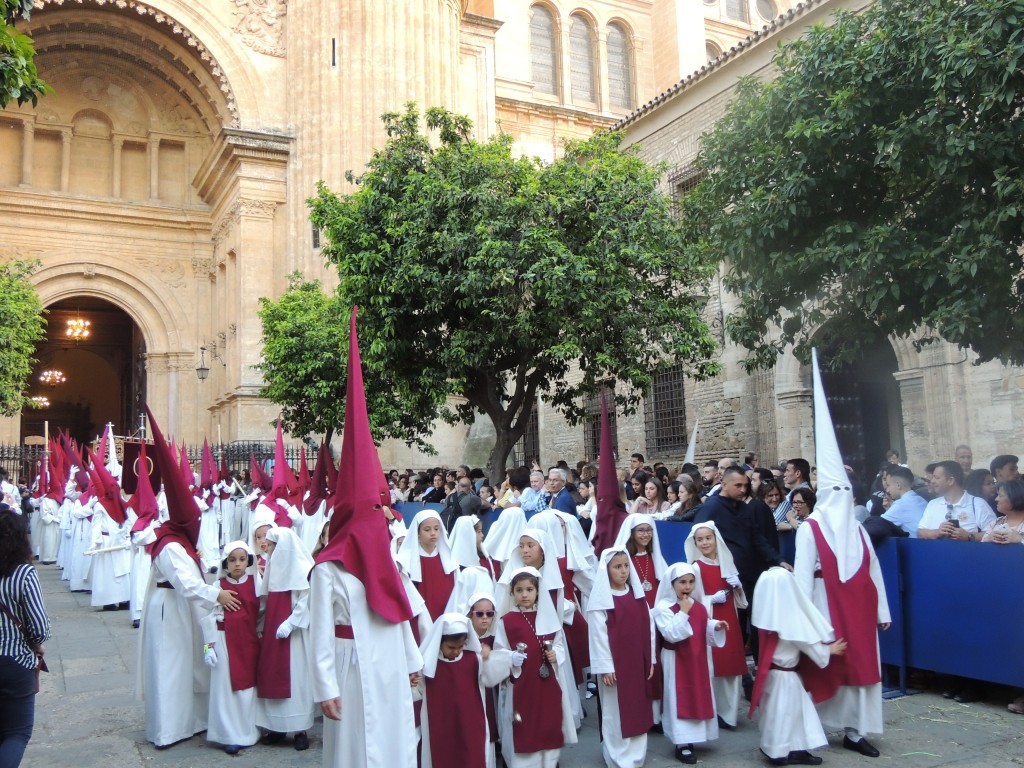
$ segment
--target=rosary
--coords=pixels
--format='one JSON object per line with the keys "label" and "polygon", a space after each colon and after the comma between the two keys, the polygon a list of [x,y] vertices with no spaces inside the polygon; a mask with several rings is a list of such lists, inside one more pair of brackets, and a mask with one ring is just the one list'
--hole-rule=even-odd
{"label": "rosary", "polygon": [[[634,558],[634,563],[642,578],[642,587],[645,592],[649,592],[654,588],[648,577],[648,574],[651,558],[648,553],[638,553]],[[640,569],[641,556],[647,557],[647,560],[641,561],[645,564],[645,568]]]}
{"label": "rosary", "polygon": [[550,641],[543,641],[537,633],[535,623],[530,621],[526,613],[520,610],[520,614],[524,619],[536,638],[542,653],[542,660],[538,672],[540,678],[547,679],[551,673],[551,669],[547,662],[547,660],[543,655],[546,650],[550,650],[551,645]]}

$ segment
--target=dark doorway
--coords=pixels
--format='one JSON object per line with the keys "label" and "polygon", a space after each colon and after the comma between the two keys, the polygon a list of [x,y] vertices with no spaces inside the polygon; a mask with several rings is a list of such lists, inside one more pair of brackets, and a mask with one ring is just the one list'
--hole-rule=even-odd
{"label": "dark doorway", "polygon": [[[140,329],[128,314],[114,304],[98,298],[83,297],[62,300],[47,307],[47,337],[36,350],[37,363],[30,380],[31,395],[47,400],[42,408],[26,410],[22,413],[22,440],[29,436],[42,435],[44,421],[48,421],[51,435],[62,428],[80,443],[88,443],[98,436],[108,422],[113,424],[114,433],[120,435],[131,432],[145,396],[145,343]],[[78,322],[87,323],[88,336],[76,338],[71,333]]]}
{"label": "dark doorway", "polygon": [[895,354],[889,341],[880,333],[865,347],[862,358],[837,370],[828,370],[828,348],[821,350],[822,378],[840,450],[844,460],[865,484],[870,485],[875,477],[888,449],[892,448],[900,453],[901,458],[905,456],[902,413],[899,387],[894,377],[898,365]]}

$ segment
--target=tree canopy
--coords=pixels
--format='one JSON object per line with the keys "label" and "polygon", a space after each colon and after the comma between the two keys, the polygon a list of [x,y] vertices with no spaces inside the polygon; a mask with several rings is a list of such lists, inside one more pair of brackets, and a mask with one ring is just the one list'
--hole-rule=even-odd
{"label": "tree canopy", "polygon": [[840,11],[829,26],[816,26],[800,39],[782,46],[776,57],[777,78],[763,82],[752,78],[741,82],[724,118],[704,137],[697,165],[707,176],[682,203],[688,251],[696,261],[711,253],[727,263],[726,287],[739,296],[739,309],[726,321],[731,339],[748,349],[747,367],[770,366],[790,344],[804,357],[811,337],[838,350],[836,364],[854,360],[868,324],[890,335],[914,336],[917,343],[937,338],[974,350],[980,358],[1024,364],[1024,324],[1021,246],[1024,221],[1024,134],[1021,109],[1024,103],[1024,0],[879,0],[860,15]]}
{"label": "tree canopy", "polygon": [[[323,434],[328,443],[334,431],[339,430],[344,420],[348,354],[350,306],[346,307],[337,297],[325,294],[319,281],[306,281],[297,273],[289,276],[289,289],[277,300],[260,298],[260,317],[263,329],[262,361],[258,366],[264,377],[265,385],[261,394],[282,407],[282,425],[289,433],[300,438]],[[372,431],[376,439],[396,437],[427,448],[422,436],[429,430],[430,420],[416,416],[424,412],[424,406],[413,397],[402,403],[392,393],[389,379],[378,372],[366,376],[368,407]],[[408,411],[406,406],[415,406],[415,412]]]}
{"label": "tree canopy", "polygon": [[0,416],[15,416],[32,403],[27,397],[27,384],[34,362],[33,356],[37,343],[44,338],[46,326],[42,304],[29,278],[39,263],[19,260],[0,263],[0,315],[3,319],[0,326]]}
{"label": "tree canopy", "polygon": [[38,76],[34,61],[35,51],[32,41],[28,36],[20,33],[15,29],[14,24],[18,19],[29,19],[34,0],[0,0],[0,110],[10,102],[15,100],[19,105],[29,101],[35,106],[39,96],[48,92],[49,88]]}
{"label": "tree canopy", "polygon": [[[418,110],[410,104],[404,112],[383,115],[389,141],[372,157],[352,194],[336,194],[322,185],[312,204],[312,220],[327,236],[323,254],[338,268],[338,297],[344,306],[359,305],[364,360],[369,370],[387,370],[402,401],[415,392],[431,414],[469,422],[477,411],[486,414],[495,425],[497,439],[488,464],[492,478],[499,475],[516,441],[524,434],[538,394],[576,424],[585,416],[583,399],[611,378],[628,385],[615,390],[620,407],[634,408],[658,372],[682,362],[695,377],[717,372],[712,335],[701,317],[713,265],[684,253],[670,202],[659,190],[660,171],[619,147],[621,135],[609,133],[566,144],[563,158],[549,164],[513,154],[511,137],[500,134],[484,142],[471,139],[469,119],[434,107],[426,112],[424,134]],[[455,395],[455,414],[445,405]]]}

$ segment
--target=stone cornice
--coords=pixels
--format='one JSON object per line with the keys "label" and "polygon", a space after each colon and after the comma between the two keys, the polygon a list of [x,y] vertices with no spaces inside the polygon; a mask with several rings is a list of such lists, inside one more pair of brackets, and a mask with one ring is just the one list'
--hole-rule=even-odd
{"label": "stone cornice", "polygon": [[174,229],[200,234],[208,233],[211,225],[209,210],[201,209],[184,209],[179,206],[164,206],[118,199],[93,199],[71,196],[66,193],[45,191],[19,187],[15,189],[0,190],[0,209],[8,222],[19,216],[25,217],[40,216],[52,222],[58,210],[62,221],[77,220],[95,224],[101,221],[105,227],[118,224],[151,226],[166,229]]}
{"label": "stone cornice", "polygon": [[282,182],[290,155],[293,138],[285,135],[229,128],[224,128],[220,133],[193,179],[193,183],[202,198],[215,209],[224,203],[223,199],[228,193],[239,166],[244,160],[277,167]]}

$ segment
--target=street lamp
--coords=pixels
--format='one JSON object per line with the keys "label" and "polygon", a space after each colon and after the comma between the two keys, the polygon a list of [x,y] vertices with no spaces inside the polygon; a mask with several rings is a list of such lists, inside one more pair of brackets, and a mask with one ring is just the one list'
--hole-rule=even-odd
{"label": "street lamp", "polygon": [[205,345],[200,347],[201,355],[201,360],[199,364],[195,369],[197,377],[200,382],[204,381],[208,378],[210,370],[205,361],[205,353],[206,349]]}

